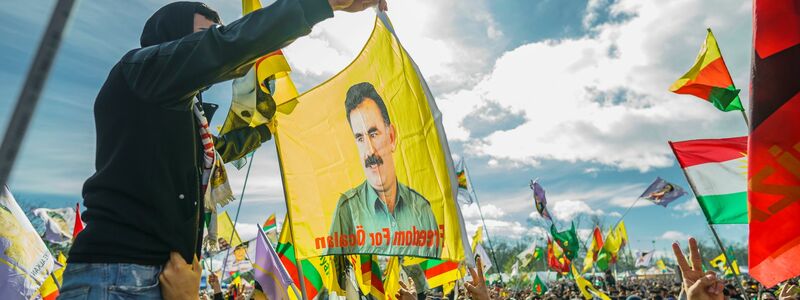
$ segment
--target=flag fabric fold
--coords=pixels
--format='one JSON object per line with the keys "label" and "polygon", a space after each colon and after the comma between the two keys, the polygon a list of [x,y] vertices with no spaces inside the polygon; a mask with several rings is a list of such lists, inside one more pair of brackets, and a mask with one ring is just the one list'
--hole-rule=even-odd
{"label": "flag fabric fold", "polygon": [[530,187],[533,192],[533,196],[536,208],[538,212],[543,218],[552,222],[552,218],[547,208],[547,203],[545,191],[541,185],[539,184],[537,180],[531,180]]}
{"label": "flag fabric fold", "polygon": [[253,263],[253,267],[255,271],[254,276],[255,280],[259,283],[265,295],[270,299],[280,300],[281,299],[290,299],[288,289],[295,289],[293,281],[291,277],[286,270],[280,259],[267,238],[264,232],[259,230],[257,234],[256,245],[256,257]]}
{"label": "flag fabric fold", "polygon": [[800,12],[796,1],[775,1],[755,0],[753,8],[753,46],[750,102],[751,108],[750,131],[748,147],[748,162],[749,240],[749,271],[752,277],[768,287],[800,274],[800,217],[800,140],[800,79],[800,33]]}
{"label": "flag fabric fold", "polygon": [[466,164],[463,158],[456,163],[456,177],[458,185],[458,192],[457,199],[465,204],[472,204],[477,197],[471,185],[467,169]]}
{"label": "flag fabric fold", "polygon": [[670,203],[679,198],[687,194],[680,186],[669,182],[659,177],[640,195],[640,197],[648,200],[658,205],[665,207]]}
{"label": "flag fabric fold", "polygon": [[560,232],[556,230],[555,224],[552,224],[550,228],[551,234],[556,243],[564,250],[564,254],[568,260],[572,260],[576,257],[579,250],[580,246],[578,239],[577,232],[575,228],[574,223],[571,223],[571,228],[568,230]]}
{"label": "flag fabric fold", "polygon": [[578,273],[576,268],[572,265],[572,275],[582,295],[585,299],[589,300],[597,298],[604,300],[611,300],[608,296],[593,286],[588,280],[584,278]]}
{"label": "flag fabric fold", "polygon": [[707,37],[698,55],[694,64],[690,70],[670,86],[669,91],[679,94],[690,94],[710,102],[718,109],[722,111],[744,110],[738,95],[740,90],[735,87],[729,72],[720,51],[715,37],[710,29],[708,29]]}

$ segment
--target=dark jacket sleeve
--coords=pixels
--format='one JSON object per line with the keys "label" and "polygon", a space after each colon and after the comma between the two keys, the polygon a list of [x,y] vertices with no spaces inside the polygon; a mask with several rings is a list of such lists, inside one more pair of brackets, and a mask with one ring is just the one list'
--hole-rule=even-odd
{"label": "dark jacket sleeve", "polygon": [[242,158],[247,154],[257,149],[263,143],[271,138],[271,134],[266,125],[261,125],[256,127],[245,127],[230,131],[219,137],[214,137],[214,144],[215,148],[220,155],[224,163],[227,163]]}
{"label": "dark jacket sleeve", "polygon": [[274,4],[251,13],[225,26],[217,26],[201,32],[197,32],[177,40],[131,51],[122,58],[123,73],[131,89],[143,100],[168,106],[178,105],[188,107],[187,101],[200,89],[215,83],[243,76],[257,58],[286,46],[294,40],[309,33],[313,25],[334,15],[327,0],[279,0]]}

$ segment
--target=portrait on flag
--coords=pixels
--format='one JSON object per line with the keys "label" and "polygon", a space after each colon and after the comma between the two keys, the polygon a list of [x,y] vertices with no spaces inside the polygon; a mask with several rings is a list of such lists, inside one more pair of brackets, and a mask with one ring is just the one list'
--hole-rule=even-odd
{"label": "portrait on flag", "polygon": [[441,116],[422,76],[395,36],[385,14],[377,20],[372,34],[361,52],[349,66],[327,81],[292,100],[278,104],[275,135],[299,259],[325,255],[352,254],[371,254],[413,256],[459,260],[464,257],[458,208],[455,201],[458,186],[450,153],[441,123]]}

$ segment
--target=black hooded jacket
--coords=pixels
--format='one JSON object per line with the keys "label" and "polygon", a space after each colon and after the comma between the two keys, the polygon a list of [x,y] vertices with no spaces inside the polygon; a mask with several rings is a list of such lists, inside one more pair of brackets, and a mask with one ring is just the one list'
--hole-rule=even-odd
{"label": "black hooded jacket", "polygon": [[[77,236],[70,251],[69,262],[88,263],[125,263],[160,265],[166,262],[171,251],[178,251],[189,263],[199,250],[199,233],[203,206],[200,188],[202,150],[196,120],[191,108],[193,99],[200,90],[215,83],[243,76],[256,58],[285,46],[297,38],[309,33],[313,25],[334,15],[327,0],[279,0],[271,6],[251,13],[225,26],[218,26],[192,34],[194,14],[202,4],[190,2],[173,3],[159,10],[147,21],[141,39],[142,48],[131,50],[113,67],[97,96],[94,109],[97,138],[96,173],[85,182],[83,189],[86,228]],[[269,138],[269,132],[263,128],[229,134],[214,141],[225,162],[240,157]]]}

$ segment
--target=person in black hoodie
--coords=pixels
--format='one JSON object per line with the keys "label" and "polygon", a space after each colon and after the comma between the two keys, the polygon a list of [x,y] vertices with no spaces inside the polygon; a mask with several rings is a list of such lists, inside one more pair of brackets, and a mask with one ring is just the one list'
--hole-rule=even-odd
{"label": "person in black hoodie", "polygon": [[[220,25],[219,15],[204,4],[196,2],[175,2],[162,7],[146,22],[141,38],[141,47],[128,52],[114,65],[98,95],[94,107],[97,142],[95,174],[86,181],[83,188],[85,229],[77,236],[70,251],[59,299],[103,299],[107,298],[160,299],[159,274],[173,251],[188,264],[196,260],[200,252],[203,218],[204,171],[204,158],[211,145],[202,124],[206,124],[200,92],[212,84],[243,76],[258,57],[279,49],[310,32],[313,25],[332,16],[334,10],[356,12],[378,4],[382,10],[386,9],[385,0],[279,0],[269,7],[255,11],[225,26]],[[271,137],[267,127],[245,128],[214,140],[214,147],[223,161],[238,159]],[[187,287],[197,292],[198,286]]]}

